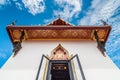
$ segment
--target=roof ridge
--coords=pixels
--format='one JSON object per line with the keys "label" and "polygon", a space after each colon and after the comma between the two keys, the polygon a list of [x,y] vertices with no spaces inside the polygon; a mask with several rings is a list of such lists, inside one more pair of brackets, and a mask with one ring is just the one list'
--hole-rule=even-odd
{"label": "roof ridge", "polygon": [[61,18],[58,18],[56,19],[47,25],[47,26],[54,25],[64,25],[73,26],[75,26],[66,21]]}

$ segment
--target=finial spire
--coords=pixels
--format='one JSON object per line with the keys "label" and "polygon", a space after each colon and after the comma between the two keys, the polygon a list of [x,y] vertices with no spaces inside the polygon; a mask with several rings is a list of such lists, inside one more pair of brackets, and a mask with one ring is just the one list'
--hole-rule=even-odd
{"label": "finial spire", "polygon": [[59,13],[58,18],[61,18],[61,15]]}
{"label": "finial spire", "polygon": [[12,25],[16,25],[17,20],[15,20],[10,24]]}
{"label": "finial spire", "polygon": [[101,19],[101,21],[103,24],[104,25],[108,25],[105,21]]}

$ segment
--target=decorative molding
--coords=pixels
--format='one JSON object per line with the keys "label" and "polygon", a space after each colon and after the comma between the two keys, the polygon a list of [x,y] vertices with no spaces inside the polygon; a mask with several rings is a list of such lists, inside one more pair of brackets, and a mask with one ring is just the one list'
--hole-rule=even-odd
{"label": "decorative molding", "polygon": [[60,43],[56,48],[52,50],[51,54],[50,58],[51,56],[51,60],[68,60],[69,59],[69,55],[67,50],[65,48],[64,49]]}
{"label": "decorative molding", "polygon": [[[95,29],[94,34],[95,38],[97,42],[97,46],[99,50],[100,50],[104,57],[105,55],[104,51],[105,52],[106,51],[105,46],[105,42],[103,40],[103,42],[99,40],[99,36],[101,39],[101,36],[97,34],[99,34],[99,31],[96,31]],[[102,32],[102,31],[101,30],[101,32]],[[103,38],[103,35],[102,36]]]}
{"label": "decorative molding", "polygon": [[18,28],[14,27],[10,28],[12,27],[8,27],[9,29],[7,30],[11,33],[8,34],[10,35],[13,42],[19,41],[19,38],[21,34],[20,31],[23,30],[25,31],[25,36],[24,40],[42,40],[47,39],[45,40],[49,39],[47,40],[52,39],[52,40],[55,39],[65,39],[70,40],[68,39],[74,40],[72,39],[83,40],[94,40],[95,42],[95,37],[93,35],[93,31],[97,30],[98,32],[99,40],[101,41],[105,41],[105,43],[107,39],[106,38],[108,37],[110,28],[109,27],[101,28],[103,27],[99,27],[91,28],[93,27],[88,27],[82,28],[84,27],[68,27],[70,28],[62,27],[60,29],[60,26],[57,30],[57,28],[50,27],[47,29],[42,28],[44,27],[40,28],[42,27],[37,28],[39,27],[32,28],[34,27],[24,27]]}
{"label": "decorative molding", "polygon": [[18,51],[22,48],[21,44],[23,39],[24,39],[25,32],[22,30],[21,32],[17,31],[15,33],[20,36],[16,38],[20,39],[19,40],[19,41],[13,43],[13,50],[14,54],[13,57],[17,55]]}

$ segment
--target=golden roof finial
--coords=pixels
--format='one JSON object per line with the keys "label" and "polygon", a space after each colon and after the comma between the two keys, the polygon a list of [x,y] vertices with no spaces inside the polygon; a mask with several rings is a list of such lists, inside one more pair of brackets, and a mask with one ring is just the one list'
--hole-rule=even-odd
{"label": "golden roof finial", "polygon": [[61,17],[60,13],[58,16],[59,20]]}

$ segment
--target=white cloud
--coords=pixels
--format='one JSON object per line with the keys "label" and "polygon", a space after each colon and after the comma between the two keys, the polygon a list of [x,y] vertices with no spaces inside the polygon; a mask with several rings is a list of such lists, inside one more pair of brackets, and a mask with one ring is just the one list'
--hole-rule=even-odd
{"label": "white cloud", "polygon": [[[0,7],[4,5],[11,4],[11,1],[13,1],[18,9],[22,10],[25,7],[26,9],[28,9],[28,12],[31,13],[32,15],[35,15],[39,13],[41,13],[44,12],[45,9],[45,3],[44,0],[22,0],[22,3],[20,3],[18,0],[0,0]],[[24,3],[22,4],[22,3]],[[24,6],[23,6],[24,5]]]}
{"label": "white cloud", "polygon": [[24,4],[25,8],[27,8],[30,13],[34,15],[36,15],[36,14],[44,12],[45,8],[45,2],[42,0],[22,0],[23,4]]}
{"label": "white cloud", "polygon": [[118,56],[115,56],[112,58],[114,61],[119,60],[120,62],[120,55],[116,55]]}
{"label": "white cloud", "polygon": [[120,4],[120,0],[93,0],[92,3],[91,7],[90,8],[86,13],[86,17],[85,15],[80,21],[80,24],[85,25],[85,24],[89,25],[93,25],[97,23],[98,21],[102,19],[105,20],[106,20],[112,16],[117,8],[118,8]]}
{"label": "white cloud", "polygon": [[119,68],[120,68],[120,64],[119,66],[120,62],[120,27],[119,29],[120,23],[119,25],[120,19],[120,11],[119,13],[120,7],[118,8],[117,8],[113,16],[108,19],[108,23],[112,25],[112,30],[108,39],[106,46],[107,53]]}
{"label": "white cloud", "polygon": [[12,1],[17,2],[19,0],[14,0]]}
{"label": "white cloud", "polygon": [[[120,30],[119,25],[120,27],[119,21],[120,23],[120,16],[119,18],[120,15],[120,14],[115,17],[110,18],[109,21],[112,25],[112,30],[107,43],[106,46],[106,47],[108,51],[107,50],[108,55],[111,55],[117,52],[117,54],[119,49],[120,51],[120,46],[119,48],[120,42]],[[114,15],[116,15],[115,13]]]}
{"label": "white cloud", "polygon": [[7,54],[8,50],[6,49],[0,49],[0,58],[5,59],[7,58]]}
{"label": "white cloud", "polygon": [[23,5],[19,2],[17,1],[19,0],[12,0],[18,9],[21,10],[23,9]]}
{"label": "white cloud", "polygon": [[0,0],[0,6],[6,5],[7,4],[11,2],[8,0]]}
{"label": "white cloud", "polygon": [[21,10],[22,10],[22,6],[19,2],[15,2],[17,8]]}
{"label": "white cloud", "polygon": [[56,19],[54,17],[49,19],[44,19],[45,24],[47,25]]}
{"label": "white cloud", "polygon": [[6,0],[0,0],[0,5],[2,5],[6,3]]}
{"label": "white cloud", "polygon": [[74,15],[74,17],[78,17],[77,16],[81,10],[82,5],[82,1],[80,0],[55,0],[56,4],[61,8],[63,8],[63,10],[59,10],[58,8],[58,10],[54,10],[54,15],[56,16],[60,15],[62,18],[67,19],[71,19]]}
{"label": "white cloud", "polygon": [[7,58],[6,54],[2,53],[0,53],[0,58],[5,59]]}
{"label": "white cloud", "polygon": [[[107,50],[106,52],[111,58],[114,62],[116,62],[120,63],[120,62],[117,62],[120,60],[120,56],[119,52],[120,48],[120,27],[119,29],[120,23],[119,24],[120,20],[120,0],[93,0],[92,3],[92,4],[86,13],[86,15],[80,20],[80,24],[85,25],[94,25],[98,24],[98,22],[102,19],[108,22],[108,24],[111,24],[112,26],[112,30],[109,37],[107,42],[106,45],[106,50]],[[120,68],[120,67],[118,64],[119,68]]]}

